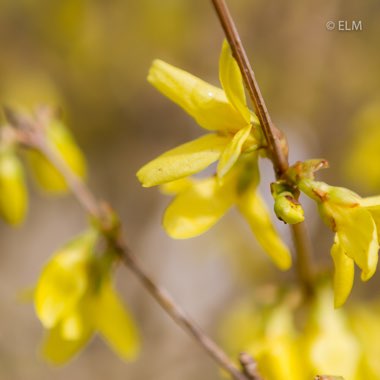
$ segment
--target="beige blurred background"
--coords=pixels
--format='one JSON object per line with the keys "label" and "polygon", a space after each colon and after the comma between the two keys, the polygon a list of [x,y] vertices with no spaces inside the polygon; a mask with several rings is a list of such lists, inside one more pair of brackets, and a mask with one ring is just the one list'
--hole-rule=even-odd
{"label": "beige blurred background", "polygon": [[[0,0],[0,103],[51,103],[61,106],[65,120],[73,131],[88,159],[90,170],[90,185],[99,196],[110,201],[122,217],[130,245],[156,279],[167,287],[179,302],[202,327],[214,337],[218,338],[218,322],[240,297],[258,286],[294,279],[292,273],[280,276],[257,245],[244,221],[233,211],[205,236],[185,241],[174,241],[166,236],[160,225],[161,214],[169,200],[155,189],[142,189],[134,175],[141,165],[167,149],[198,136],[202,132],[186,114],[151,87],[146,81],[149,65],[154,58],[160,58],[214,83],[218,84],[218,58],[223,36],[210,1],[200,0],[113,0]],[[365,195],[380,193],[380,62],[380,3],[376,0],[267,1],[263,0],[236,0],[229,2],[275,123],[289,135],[291,161],[314,157],[328,158],[332,168],[320,176],[332,184],[348,186]],[[218,379],[219,373],[211,359],[165,315],[127,269],[118,270],[118,286],[142,330],[144,349],[135,363],[122,363],[100,339],[95,339],[81,355],[64,368],[51,368],[38,357],[38,345],[43,332],[30,304],[20,302],[19,294],[34,283],[44,262],[61,245],[84,228],[86,219],[72,197],[56,199],[41,194],[30,179],[31,202],[28,219],[21,228],[14,230],[0,223],[0,380],[91,379],[175,380]],[[331,266],[329,251],[332,236],[317,219],[314,207],[306,202],[309,232],[315,244],[315,260],[320,267]],[[362,31],[328,31],[325,24],[329,21],[362,21]],[[355,289],[356,297],[375,297],[380,295],[378,275],[365,287],[357,282]],[[263,163],[263,190],[268,192],[268,184],[273,179],[270,164]],[[358,166],[360,152],[373,152]],[[287,228],[279,226],[288,241]]]}

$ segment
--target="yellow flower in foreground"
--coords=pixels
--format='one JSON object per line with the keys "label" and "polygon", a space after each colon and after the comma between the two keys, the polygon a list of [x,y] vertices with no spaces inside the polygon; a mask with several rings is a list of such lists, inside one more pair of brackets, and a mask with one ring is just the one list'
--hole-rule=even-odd
{"label": "yellow flower in foreground", "polygon": [[336,234],[331,251],[335,266],[334,286],[335,292],[335,306],[339,307],[345,302],[352,289],[354,277],[354,261],[362,271],[361,278],[365,282],[372,277],[376,270],[378,259],[379,241],[380,211],[380,197],[376,197],[364,199],[346,188],[335,187],[309,179],[304,179],[299,182],[299,189],[316,201],[323,220]]}
{"label": "yellow flower in foreground", "polygon": [[110,261],[94,256],[93,250],[98,234],[92,230],[75,239],[58,251],[44,268],[36,287],[34,300],[36,313],[42,324],[48,330],[42,349],[44,357],[49,361],[55,364],[62,364],[68,361],[82,349],[91,338],[95,332],[99,333],[122,359],[133,359],[138,352],[139,342],[137,330],[132,320],[112,286],[110,268]]}
{"label": "yellow flower in foreground", "polygon": [[223,90],[207,83],[200,79],[188,73],[159,60],[154,61],[149,73],[148,81],[169,98],[180,106],[195,119],[200,126],[207,130],[212,132],[190,142],[186,143],[163,154],[147,164],[138,171],[137,176],[145,188],[173,181],[199,172],[218,160],[217,174],[220,179],[231,169],[238,159],[242,152],[255,149],[262,144],[258,119],[247,107],[243,83],[240,71],[226,40],[223,44],[220,60],[220,80]]}
{"label": "yellow flower in foreground", "polygon": [[178,180],[163,186],[164,192],[177,195],[166,210],[163,219],[163,225],[170,237],[178,239],[187,239],[204,233],[217,223],[232,206],[236,205],[249,224],[259,243],[280,269],[286,270],[291,266],[291,256],[289,250],[278,235],[273,225],[267,208],[256,188],[258,181],[257,155],[249,158],[241,158],[235,167],[221,180],[215,176],[203,179],[187,179]]}

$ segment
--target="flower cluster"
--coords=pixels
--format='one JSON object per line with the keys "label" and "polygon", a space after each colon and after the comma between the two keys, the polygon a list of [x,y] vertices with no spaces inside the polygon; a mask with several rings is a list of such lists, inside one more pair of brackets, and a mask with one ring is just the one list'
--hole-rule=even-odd
{"label": "flower cluster", "polygon": [[361,279],[366,282],[373,276],[377,268],[380,236],[380,197],[363,198],[346,188],[331,186],[325,183],[314,180],[314,171],[327,166],[326,161],[317,159],[295,164],[289,171],[289,177],[301,191],[317,203],[319,213],[322,219],[335,234],[334,243],[331,249],[331,253],[335,266],[334,284],[335,296],[335,306],[338,307],[344,304],[352,289],[354,277],[354,263],[361,269]]}
{"label": "flower cluster", "polygon": [[[223,89],[217,88],[190,74],[161,61],[155,61],[150,69],[148,81],[193,117],[201,127],[211,132],[195,140],[168,151],[147,164],[138,171],[137,176],[144,187],[163,185],[163,190],[176,196],[167,209],[163,219],[163,226],[171,237],[181,239],[190,238],[203,233],[213,226],[227,211],[231,206],[236,205],[251,227],[261,245],[281,269],[288,269],[291,264],[291,256],[288,249],[277,234],[273,226],[266,206],[257,190],[259,179],[258,164],[259,152],[265,153],[265,143],[257,117],[247,106],[241,73],[226,40],[223,44],[219,63],[220,81]],[[218,160],[215,176],[201,179],[191,177]]]}
{"label": "flower cluster", "polygon": [[89,341],[96,331],[101,334],[118,355],[125,359],[132,359],[136,356],[139,346],[139,340],[137,330],[132,319],[125,309],[113,287],[111,277],[112,264],[113,262],[111,253],[97,254],[95,245],[99,237],[97,231],[90,230],[73,240],[60,249],[45,266],[38,281],[35,291],[34,300],[36,313],[42,324],[48,330],[43,344],[42,351],[45,358],[55,364],[63,364],[77,354]]}
{"label": "flower cluster", "polygon": [[358,304],[346,311],[333,309],[333,296],[328,286],[324,284],[317,287],[316,296],[312,303],[300,313],[299,295],[290,291],[271,301],[245,300],[231,310],[222,322],[220,328],[222,341],[231,354],[235,357],[242,351],[253,355],[258,364],[258,369],[263,378],[270,380],[286,380],[290,378],[296,380],[313,379],[317,375],[329,375],[329,379],[339,380],[346,379],[358,380],[366,378],[375,380],[380,378],[380,369],[378,362],[379,349],[377,343],[380,334],[378,313],[379,305]]}
{"label": "flower cluster", "polygon": [[[0,214],[6,222],[12,225],[18,225],[22,223],[26,215],[28,203],[28,196],[24,176],[23,166],[19,156],[18,148],[19,143],[15,135],[17,132],[8,126],[3,126],[0,131]],[[84,157],[67,127],[61,121],[54,118],[49,118],[46,123],[40,123],[41,130],[46,135],[46,140],[51,146],[61,157],[72,171],[77,175],[83,179],[86,175],[86,165]],[[47,159],[38,151],[34,149],[29,149],[26,153],[27,162],[37,183],[41,189],[47,192],[57,194],[63,193],[67,191],[67,185],[63,177]]]}

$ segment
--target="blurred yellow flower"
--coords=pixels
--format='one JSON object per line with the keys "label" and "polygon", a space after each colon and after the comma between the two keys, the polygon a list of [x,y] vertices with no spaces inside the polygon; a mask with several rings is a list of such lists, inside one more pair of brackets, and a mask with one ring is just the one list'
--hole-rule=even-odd
{"label": "blurred yellow flower", "polygon": [[[81,151],[77,145],[72,135],[65,125],[59,120],[52,120],[46,128],[45,132],[48,141],[66,163],[71,170],[77,175],[82,178],[86,178],[86,166],[85,159]],[[35,178],[37,182],[44,191],[55,193],[61,193],[67,191],[67,185],[65,180],[61,174],[56,169],[45,157],[43,154],[36,150],[31,150],[27,152],[27,157]]]}
{"label": "blurred yellow flower", "polygon": [[137,176],[145,188],[173,181],[200,172],[214,162],[218,160],[217,174],[220,179],[230,170],[243,152],[257,149],[262,143],[258,118],[247,108],[243,82],[239,68],[232,54],[228,43],[224,40],[220,60],[220,80],[223,90],[207,83],[200,79],[188,73],[159,60],[154,61],[149,73],[148,81],[169,98],[180,106],[195,119],[200,126],[212,132],[190,142],[186,143],[163,154],[147,164],[138,171]]}
{"label": "blurred yellow flower", "polygon": [[12,147],[1,146],[0,149],[0,213],[6,222],[12,225],[18,225],[24,220],[27,209],[28,197],[24,179],[24,174],[22,165],[19,159],[16,155]]}
{"label": "blurred yellow flower", "polygon": [[354,277],[354,261],[362,271],[361,278],[364,282],[372,277],[376,270],[378,260],[379,242],[379,231],[376,226],[380,226],[380,197],[375,197],[364,199],[355,193],[345,188],[330,186],[322,182],[318,182],[310,179],[302,179],[298,184],[300,190],[317,202],[319,211],[324,222],[336,233],[331,252],[335,266],[334,288],[335,292],[335,306],[339,307],[345,302],[352,288]]}
{"label": "blurred yellow flower", "polygon": [[100,258],[94,255],[93,249],[97,239],[97,232],[90,230],[72,241],[57,252],[44,268],[38,281],[35,292],[34,300],[36,313],[42,324],[48,331],[42,347],[42,351],[45,358],[54,364],[62,364],[68,361],[86,345],[95,332],[99,332],[122,359],[133,359],[137,354],[139,347],[139,339],[135,325],[112,286],[111,275],[111,262],[108,257]]}
{"label": "blurred yellow flower", "polygon": [[[258,364],[258,371],[265,380],[305,380],[312,379],[319,375],[327,375],[332,379],[360,380],[365,379],[380,380],[380,368],[378,364],[378,340],[380,329],[374,326],[379,325],[379,309],[369,309],[363,305],[352,310],[345,311],[333,309],[333,294],[326,285],[318,285],[315,298],[309,303],[300,305],[296,294],[282,290],[277,300],[256,302],[246,299],[231,310],[221,323],[220,330],[223,344],[234,358],[241,352],[246,352],[252,355]],[[368,329],[374,325],[373,335]]]}
{"label": "blurred yellow flower", "polygon": [[231,171],[221,180],[215,176],[203,179],[193,179],[187,178],[175,181],[162,186],[164,192],[176,195],[174,199],[166,210],[163,219],[163,225],[170,237],[178,239],[187,239],[204,233],[217,223],[232,206],[236,205],[249,224],[259,243],[279,268],[284,270],[289,268],[291,264],[291,256],[289,250],[278,235],[273,225],[267,208],[257,189],[259,178],[257,163],[257,153],[248,157],[242,157]]}

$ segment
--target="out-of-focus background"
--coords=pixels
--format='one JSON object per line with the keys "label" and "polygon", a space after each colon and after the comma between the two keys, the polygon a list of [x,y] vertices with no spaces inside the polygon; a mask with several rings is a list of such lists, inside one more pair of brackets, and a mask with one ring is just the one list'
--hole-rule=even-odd
{"label": "out-of-focus background", "polygon": [[[243,220],[233,211],[205,236],[185,241],[175,241],[166,236],[160,224],[162,212],[170,200],[155,189],[143,189],[135,178],[137,169],[161,152],[202,134],[193,120],[149,85],[145,80],[151,60],[159,58],[189,71],[214,84],[218,84],[218,61],[223,35],[210,1],[146,0],[137,1],[39,0],[0,0],[0,103],[30,106],[45,103],[60,106],[65,120],[72,130],[88,159],[90,170],[90,185],[100,197],[110,200],[123,219],[130,246],[157,280],[168,288],[179,302],[204,329],[217,339],[219,321],[239,297],[250,292],[254,287],[294,279],[292,273],[280,276],[258,246]],[[270,1],[260,0],[238,0],[229,2],[273,119],[288,134],[291,161],[314,157],[328,158],[331,168],[320,175],[331,184],[347,186],[364,195],[380,193],[380,52],[378,47],[380,3],[375,0]],[[20,301],[20,293],[34,285],[43,264],[56,249],[85,227],[85,217],[72,197],[51,198],[39,192],[30,179],[31,202],[28,219],[16,231],[0,223],[0,380],[89,379],[178,380],[217,379],[220,374],[213,363],[194,342],[175,326],[125,267],[118,271],[118,288],[133,312],[143,334],[143,350],[136,363],[122,363],[100,339],[95,339],[81,355],[64,368],[51,368],[38,357],[38,345],[43,332],[30,304]],[[332,236],[316,217],[315,206],[306,202],[308,228],[315,245],[315,261],[321,266],[331,267],[329,252]],[[380,296],[378,275],[364,286],[357,281],[353,298]],[[273,176],[270,165],[263,163],[263,190],[267,191]],[[362,31],[350,31],[353,21],[362,23]],[[336,22],[336,30],[329,31],[325,26],[328,21]],[[288,242],[287,229],[278,225]],[[340,19],[345,30],[338,31]]]}

